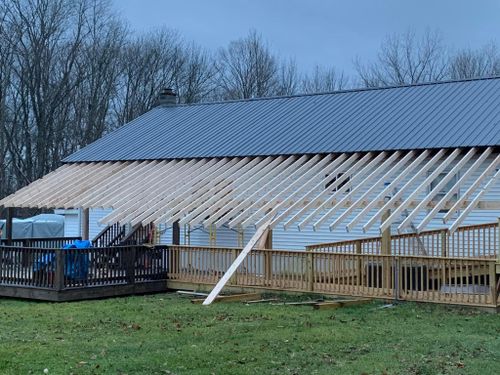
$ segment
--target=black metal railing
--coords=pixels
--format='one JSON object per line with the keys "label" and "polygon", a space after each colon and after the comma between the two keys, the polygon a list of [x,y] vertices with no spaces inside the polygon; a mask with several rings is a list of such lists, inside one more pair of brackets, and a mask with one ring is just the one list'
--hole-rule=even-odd
{"label": "black metal railing", "polygon": [[60,290],[72,288],[80,288],[98,286],[131,284],[167,279],[167,247],[134,245],[132,246],[118,246],[82,249],[66,249],[56,248],[48,249],[17,246],[0,246],[0,286],[25,286]]}

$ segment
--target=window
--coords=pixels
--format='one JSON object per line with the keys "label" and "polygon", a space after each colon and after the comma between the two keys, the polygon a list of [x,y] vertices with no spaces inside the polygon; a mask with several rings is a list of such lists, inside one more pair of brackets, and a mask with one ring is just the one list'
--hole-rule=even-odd
{"label": "window", "polygon": [[[331,190],[331,194],[341,189],[349,183],[350,183],[350,178],[349,176],[345,177],[342,176],[346,173],[342,172],[337,174],[338,175],[325,184],[325,190]],[[331,189],[329,189],[334,183],[339,180],[342,180],[335,188]],[[351,188],[352,187],[350,187],[345,190],[345,194],[346,193],[350,192]],[[328,177],[329,175],[328,174],[324,177]]]}

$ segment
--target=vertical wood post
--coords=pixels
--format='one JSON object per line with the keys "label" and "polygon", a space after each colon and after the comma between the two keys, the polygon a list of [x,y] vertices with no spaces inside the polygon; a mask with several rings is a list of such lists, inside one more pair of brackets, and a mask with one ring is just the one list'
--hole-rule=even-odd
{"label": "vertical wood post", "polygon": [[14,208],[12,207],[7,207],[6,209],[7,213],[6,220],[6,245],[8,246],[12,245],[13,230],[13,226]]}
{"label": "vertical wood post", "polygon": [[[170,272],[176,274],[174,275],[178,275],[180,272],[180,252],[178,248],[174,249],[171,249],[171,264],[167,266],[172,270]],[[173,223],[172,230],[172,244],[177,246],[180,245],[180,227],[179,220],[178,220]]]}
{"label": "vertical wood post", "polygon": [[[448,229],[441,231],[440,235],[441,239],[441,252],[442,252],[441,256],[445,259],[448,255],[448,245],[447,241],[448,237],[447,230]],[[445,263],[441,263],[443,264],[442,275],[441,285],[445,284],[447,279]]]}
{"label": "vertical wood post", "polygon": [[[381,243],[381,255],[392,255],[391,246],[391,226],[390,226],[382,232]],[[386,289],[390,288],[391,282],[391,263],[389,257],[384,257],[383,264],[382,288]],[[383,214],[381,218],[381,222],[386,221],[390,217],[391,213],[391,209],[387,209]]]}
{"label": "vertical wood post", "polygon": [[[356,268],[356,284],[357,286],[361,286],[362,282],[362,261],[361,257],[357,257]],[[355,248],[356,254],[361,255],[362,253],[362,244],[361,240],[357,240],[355,244]]]}
{"label": "vertical wood post", "polygon": [[308,291],[314,291],[314,264],[315,260],[314,257],[314,253],[313,253],[309,251],[307,255],[307,273]]}
{"label": "vertical wood post", "polygon": [[[230,284],[232,285],[236,285],[238,280],[238,275],[237,268],[229,281]],[[234,262],[238,256],[239,254],[239,250],[234,249],[233,251],[232,249],[232,262]]]}
{"label": "vertical wood post", "polygon": [[[272,270],[273,267],[272,262],[272,256],[273,256],[272,252],[266,252],[265,255],[265,278],[271,283],[273,271]],[[272,249],[273,247],[273,241],[272,230],[268,228],[267,233],[265,239],[264,248],[267,249]]]}
{"label": "vertical wood post", "polygon": [[85,240],[89,240],[89,208],[84,208],[86,209],[81,210],[82,218],[82,239]]}
{"label": "vertical wood post", "polygon": [[172,244],[176,245],[180,245],[180,229],[179,220],[178,220],[174,222],[172,228]]}
{"label": "vertical wood post", "polygon": [[55,252],[55,267],[54,284],[54,288],[59,291],[60,291],[65,288],[64,287],[64,273],[65,263],[64,254],[62,249],[56,249]]}
{"label": "vertical wood post", "polygon": [[496,306],[497,298],[498,298],[497,285],[497,278],[496,265],[492,262],[490,263],[489,274],[490,293],[491,299],[491,303]]}

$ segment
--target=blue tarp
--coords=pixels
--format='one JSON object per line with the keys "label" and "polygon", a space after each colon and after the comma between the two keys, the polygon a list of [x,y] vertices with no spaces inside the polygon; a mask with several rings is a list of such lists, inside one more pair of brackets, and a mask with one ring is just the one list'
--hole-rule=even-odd
{"label": "blue tarp", "polygon": [[[89,264],[89,255],[85,253],[72,252],[64,254],[65,261],[64,272],[65,277],[70,279],[77,280],[86,279],[88,274]],[[33,271],[55,272],[55,253],[49,253],[40,257],[34,262]],[[68,244],[63,247],[63,250],[78,249],[86,249],[92,246],[90,241],[86,240],[75,240],[72,244]]]}

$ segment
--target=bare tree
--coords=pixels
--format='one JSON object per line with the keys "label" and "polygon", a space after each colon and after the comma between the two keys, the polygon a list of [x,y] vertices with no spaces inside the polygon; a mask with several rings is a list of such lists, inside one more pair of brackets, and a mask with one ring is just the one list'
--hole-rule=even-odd
{"label": "bare tree", "polygon": [[423,82],[436,81],[441,80],[446,77],[448,69],[446,53],[440,34],[435,31],[433,32],[428,30],[419,38],[414,31],[410,30],[403,34],[396,34],[388,36],[382,44],[377,58],[375,62],[364,64],[358,58],[355,62],[355,66],[362,84],[367,87],[387,86],[392,85],[413,84]]}
{"label": "bare tree", "polygon": [[297,94],[300,90],[299,84],[300,84],[298,68],[295,60],[291,59],[289,60],[283,60],[279,66],[276,77],[276,84],[275,95],[292,95]]}
{"label": "bare tree", "polygon": [[213,80],[216,72],[214,59],[210,53],[202,49],[193,43],[190,43],[183,48],[183,63],[181,73],[176,76],[176,82],[175,87],[182,103],[194,103],[203,101],[211,97],[215,89]]}
{"label": "bare tree", "polygon": [[276,77],[278,69],[278,63],[276,57],[270,52],[269,48],[260,35],[255,31],[251,31],[247,37],[231,42],[227,48],[223,48],[219,52],[217,67],[218,72],[217,79],[218,86],[221,88],[222,99],[243,99],[273,95],[276,91]]}
{"label": "bare tree", "polygon": [[301,85],[301,91],[305,93],[330,92],[344,89],[348,83],[347,77],[345,76],[343,72],[338,73],[333,67],[327,68],[317,65],[316,65],[311,74],[303,77]]}
{"label": "bare tree", "polygon": [[139,116],[154,106],[158,92],[163,88],[169,87],[174,89],[178,78],[182,71],[185,56],[182,47],[182,41],[178,33],[169,29],[163,29],[137,37],[126,45],[121,56],[121,74],[119,80],[119,91],[114,103],[115,123],[121,125]]}
{"label": "bare tree", "polygon": [[449,76],[453,79],[458,79],[493,76],[500,74],[500,56],[497,45],[492,42],[478,49],[464,49],[451,56],[449,64]]}

